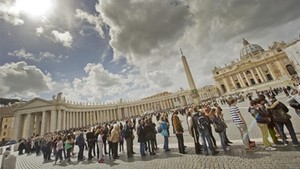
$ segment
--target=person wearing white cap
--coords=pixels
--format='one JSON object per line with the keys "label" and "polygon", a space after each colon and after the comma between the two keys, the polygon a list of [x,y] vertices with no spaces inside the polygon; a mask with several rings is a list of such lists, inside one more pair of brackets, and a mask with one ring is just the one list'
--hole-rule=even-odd
{"label": "person wearing white cap", "polygon": [[297,88],[297,90],[296,94],[291,97],[287,100],[287,104],[288,102],[290,106],[294,108],[296,113],[299,117],[300,119],[300,84]]}

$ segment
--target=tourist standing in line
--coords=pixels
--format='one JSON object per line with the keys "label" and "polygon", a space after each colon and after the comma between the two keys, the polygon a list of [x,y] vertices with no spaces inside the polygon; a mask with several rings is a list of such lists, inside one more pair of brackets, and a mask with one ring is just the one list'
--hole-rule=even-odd
{"label": "tourist standing in line", "polygon": [[119,158],[118,153],[118,146],[119,140],[120,130],[118,124],[114,124],[113,126],[113,130],[111,132],[110,139],[112,143],[112,151],[113,159],[117,159]]}
{"label": "tourist standing in line", "polygon": [[217,148],[216,141],[213,135],[212,130],[212,126],[211,128],[212,123],[209,117],[210,117],[210,113],[211,109],[208,105],[209,104],[205,105],[204,109],[203,109],[205,114],[209,119],[208,132],[209,130],[210,137],[212,140],[214,147],[215,148]]}
{"label": "tourist standing in line", "polygon": [[146,136],[144,124],[144,120],[142,119],[139,120],[139,125],[137,129],[138,142],[140,143],[140,152],[141,156],[145,156],[146,155],[145,150],[145,146],[146,138],[145,138]]}
{"label": "tourist standing in line", "polygon": [[265,105],[267,109],[271,110],[272,115],[277,126],[282,139],[284,144],[286,145],[288,144],[287,137],[283,130],[284,125],[289,131],[290,137],[291,137],[293,146],[300,146],[300,144],[296,136],[291,120],[290,121],[291,116],[288,114],[287,114],[289,110],[282,102],[278,101],[275,97],[271,97],[270,100],[270,104],[267,104]]}
{"label": "tourist standing in line", "polygon": [[79,161],[83,161],[84,159],[83,160],[83,155],[84,147],[85,143],[83,135],[83,132],[80,132],[79,136],[76,138],[76,142],[79,149],[78,156],[77,160]]}
{"label": "tourist standing in line", "polygon": [[[222,110],[223,112],[222,108],[217,104],[219,103],[214,103],[214,107],[216,108],[217,114],[219,114],[219,115],[224,123],[226,124],[224,118],[224,116]],[[231,146],[229,145],[233,143],[230,141],[229,140],[226,133],[227,127],[225,130],[225,137],[226,145],[229,146]]]}
{"label": "tourist standing in line", "polygon": [[272,145],[268,139],[268,125],[270,122],[271,121],[269,117],[268,119],[268,114],[267,114],[263,111],[260,109],[259,100],[260,99],[255,99],[251,101],[250,100],[250,105],[249,110],[250,114],[254,117],[260,129],[262,134],[262,138],[263,144],[265,148],[265,150],[270,151],[276,150],[276,148],[273,148]]}
{"label": "tourist standing in line", "polygon": [[58,137],[58,141],[56,145],[56,149],[55,162],[54,164],[56,164],[59,157],[61,163],[62,159],[63,160],[62,156],[63,144],[62,137]]}
{"label": "tourist standing in line", "polygon": [[236,105],[237,103],[237,99],[232,97],[227,99],[227,102],[229,106],[229,111],[233,120],[237,127],[240,132],[243,143],[246,150],[247,151],[251,151],[255,149],[251,147],[250,146],[250,140],[249,138],[247,126],[245,121],[239,109]]}
{"label": "tourist standing in line", "polygon": [[98,135],[97,140],[97,141],[99,153],[98,162],[100,163],[104,163],[103,148],[103,144],[104,146],[103,142],[103,138],[104,134],[103,135],[103,130],[101,127]]}
{"label": "tourist standing in line", "polygon": [[164,142],[163,149],[166,151],[170,151],[169,146],[169,131],[168,133],[169,127],[169,123],[167,121],[167,116],[161,116],[160,119],[160,124],[161,130],[162,128],[161,134],[164,138]]}
{"label": "tourist standing in line", "polygon": [[123,124],[121,123],[119,124],[120,128],[120,132],[119,145],[119,152],[124,152],[124,133],[122,132],[124,132],[123,128]]}
{"label": "tourist standing in line", "polygon": [[178,116],[178,110],[177,110],[173,113],[173,117],[172,120],[173,118],[172,124],[173,122],[174,131],[176,135],[178,141],[178,145],[179,153],[184,154],[186,154],[184,146],[184,142],[183,133],[184,131],[180,120]]}
{"label": "tourist standing in line", "polygon": [[108,128],[107,124],[104,125],[103,136],[103,141],[104,153],[107,154],[108,154],[107,149],[106,143],[107,143]]}
{"label": "tourist standing in line", "polygon": [[222,126],[219,128],[223,130],[217,131],[215,132],[219,133],[221,144],[222,147],[224,152],[231,150],[227,147],[225,135],[226,128],[227,128],[226,124],[222,121],[222,117],[220,113],[216,108],[212,108],[209,115],[210,118],[215,127],[215,131],[216,130],[216,126],[218,125]]}
{"label": "tourist standing in line", "polygon": [[92,155],[92,151],[94,147],[94,135],[92,131],[93,131],[93,127],[86,135],[87,139],[88,149],[88,160],[92,160],[93,156]]}
{"label": "tourist standing in line", "polygon": [[190,108],[188,109],[187,118],[189,132],[193,138],[194,141],[195,151],[196,154],[200,154],[202,150],[201,151],[201,146],[199,140],[199,131],[197,123],[197,119],[199,118],[199,113],[197,107],[193,107],[195,108]]}
{"label": "tourist standing in line", "polygon": [[133,156],[134,152],[133,151],[133,138],[134,140],[133,130],[135,127],[131,121],[131,119],[127,119],[126,122],[126,124],[124,126],[124,135],[126,142],[127,150],[127,154],[128,158],[134,157]]}
{"label": "tourist standing in line", "polygon": [[150,155],[154,155],[156,154],[154,150],[155,150],[155,143],[154,145],[155,139],[155,133],[156,135],[155,131],[156,131],[151,119],[153,118],[148,118],[147,120],[146,118],[145,124],[146,140],[147,140],[149,144],[148,147],[150,154]]}
{"label": "tourist standing in line", "polygon": [[276,126],[272,116],[271,113],[267,112],[270,110],[266,109],[265,104],[269,103],[268,102],[266,99],[266,97],[262,94],[258,96],[258,99],[260,107],[260,111],[264,111],[266,115],[267,113],[270,120],[271,120],[269,124],[268,125],[268,130],[270,135],[272,139],[274,144],[278,145],[282,145],[284,143],[280,141],[279,142],[277,135],[276,137],[276,132],[279,133],[277,126]]}
{"label": "tourist standing in line", "polygon": [[67,139],[65,143],[65,148],[67,152],[67,162],[70,162],[71,160],[71,154],[74,143],[74,142],[70,134],[68,134],[67,137]]}

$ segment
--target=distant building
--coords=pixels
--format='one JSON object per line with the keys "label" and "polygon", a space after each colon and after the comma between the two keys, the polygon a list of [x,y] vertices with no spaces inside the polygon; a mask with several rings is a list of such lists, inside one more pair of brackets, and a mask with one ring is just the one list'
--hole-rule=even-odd
{"label": "distant building", "polygon": [[4,107],[0,107],[0,140],[1,142],[3,138],[4,139],[7,141],[12,139],[13,137],[13,119],[14,121],[13,115],[14,115],[13,113],[15,109],[16,108],[11,106],[8,106]]}
{"label": "distant building", "polygon": [[247,40],[243,39],[243,47],[240,52],[240,60],[233,61],[229,64],[224,67],[215,67],[212,71],[215,82],[217,87],[221,94],[229,94],[234,92],[245,91],[255,89],[263,89],[271,87],[282,86],[294,83],[291,80],[293,76],[297,75],[295,68],[295,64],[291,61],[284,50],[290,45],[283,42],[274,42],[272,46],[268,50],[264,50],[260,45],[254,44],[249,43]]}

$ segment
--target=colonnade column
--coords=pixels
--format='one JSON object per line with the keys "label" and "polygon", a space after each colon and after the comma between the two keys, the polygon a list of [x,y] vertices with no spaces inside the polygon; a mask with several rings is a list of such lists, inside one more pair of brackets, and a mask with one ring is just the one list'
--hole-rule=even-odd
{"label": "colonnade column", "polygon": [[45,134],[46,130],[46,111],[43,111],[42,114],[41,130],[41,131],[40,135],[43,136]]}
{"label": "colonnade column", "polygon": [[32,113],[28,113],[26,116],[26,121],[24,129],[25,133],[24,134],[25,139],[26,139],[32,136],[33,132],[34,124],[34,115]]}
{"label": "colonnade column", "polygon": [[226,91],[229,92],[230,92],[230,89],[228,84],[226,80],[227,79],[222,79],[225,86],[226,87]]}
{"label": "colonnade column", "polygon": [[250,71],[254,80],[257,85],[258,83],[258,81],[252,69],[250,69]]}
{"label": "colonnade column", "polygon": [[35,135],[38,135],[36,134],[40,135],[41,131],[41,114],[39,113],[37,114],[36,115],[35,130]]}
{"label": "colonnade column", "polygon": [[66,118],[67,120],[66,115],[66,111],[64,110],[61,111],[62,115],[63,122],[62,126],[62,130],[66,130],[67,129],[66,126]]}
{"label": "colonnade column", "polygon": [[62,130],[62,118],[63,120],[62,116],[61,111],[62,110],[58,109],[58,119],[57,130],[60,131]]}
{"label": "colonnade column", "polygon": [[231,81],[231,83],[232,83],[234,88],[237,89],[238,87],[236,85],[234,80],[233,79],[232,75],[229,76],[229,77]]}
{"label": "colonnade column", "polygon": [[57,123],[57,114],[56,110],[51,110],[51,121],[50,128],[50,132],[55,132],[56,131]]}
{"label": "colonnade column", "polygon": [[69,129],[70,127],[70,116],[69,111],[66,111],[66,129]]}
{"label": "colonnade column", "polygon": [[94,110],[93,113],[93,124],[97,123],[97,120],[96,115],[97,111]]}
{"label": "colonnade column", "polygon": [[251,84],[245,72],[243,72],[243,74],[248,84],[249,87]]}
{"label": "colonnade column", "polygon": [[14,132],[14,138],[15,140],[19,140],[22,136],[21,132],[23,128],[23,123],[21,119],[22,118],[21,116],[23,115],[18,114],[20,115],[16,115],[14,118],[14,125],[13,132],[14,130],[13,134]]}
{"label": "colonnade column", "polygon": [[255,67],[255,69],[261,81],[261,82],[265,82],[265,81],[262,76],[260,71],[259,71],[258,67]]}
{"label": "colonnade column", "polygon": [[260,66],[258,68],[260,73],[261,73],[262,76],[264,81],[267,82],[268,81],[266,77],[264,72],[262,70]]}
{"label": "colonnade column", "polygon": [[75,127],[78,128],[79,126],[79,112],[77,110],[75,113],[75,122],[76,120]]}
{"label": "colonnade column", "polygon": [[82,112],[83,118],[82,117],[83,120],[83,127],[87,126],[86,125],[86,111],[84,111]]}
{"label": "colonnade column", "polygon": [[237,74],[239,79],[240,79],[240,82],[241,86],[246,87],[247,87],[240,73]]}
{"label": "colonnade column", "polygon": [[273,80],[277,79],[276,78],[274,74],[273,75],[273,70],[269,64],[270,63],[266,64],[267,68],[268,68],[269,72],[271,75]]}

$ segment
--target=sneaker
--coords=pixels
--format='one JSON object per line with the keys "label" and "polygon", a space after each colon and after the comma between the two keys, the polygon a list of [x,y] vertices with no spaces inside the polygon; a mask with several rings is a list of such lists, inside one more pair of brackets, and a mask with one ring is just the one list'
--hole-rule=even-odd
{"label": "sneaker", "polygon": [[297,144],[292,144],[293,147],[299,147],[300,145],[300,143],[295,143]]}
{"label": "sneaker", "polygon": [[265,150],[268,151],[275,151],[276,149],[276,148],[269,146],[271,147],[266,147]]}
{"label": "sneaker", "polygon": [[220,154],[219,153],[219,151],[216,151],[212,153],[213,156],[216,155]]}
{"label": "sneaker", "polygon": [[230,147],[226,147],[226,151],[229,151],[230,149]]}
{"label": "sneaker", "polygon": [[279,145],[284,145],[284,142],[280,141],[276,140],[278,141],[274,141],[274,144]]}

